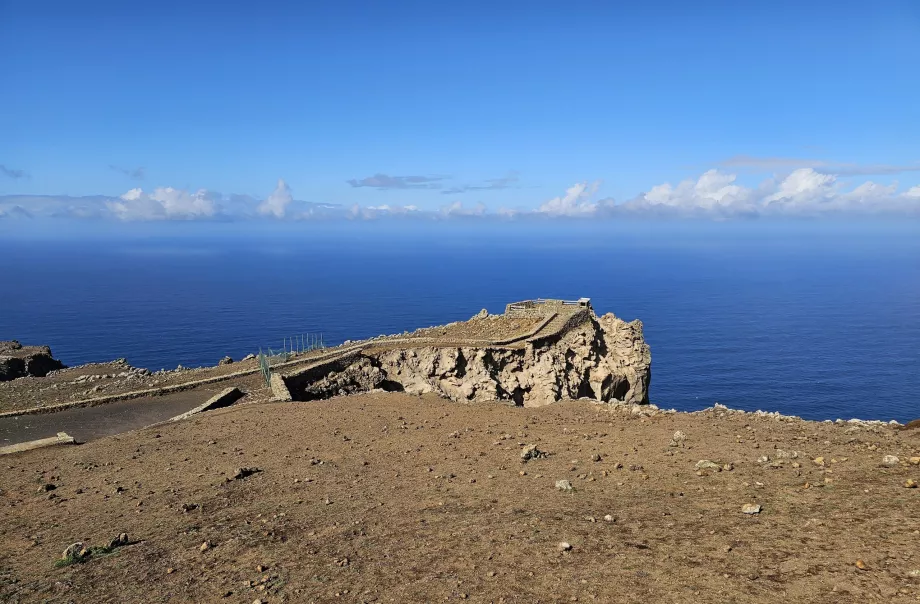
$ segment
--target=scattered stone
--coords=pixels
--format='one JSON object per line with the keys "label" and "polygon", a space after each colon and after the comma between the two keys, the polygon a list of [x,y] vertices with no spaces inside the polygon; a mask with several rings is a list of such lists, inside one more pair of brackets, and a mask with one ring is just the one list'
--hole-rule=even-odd
{"label": "scattered stone", "polygon": [[568,492],[573,490],[573,487],[570,481],[565,479],[555,481],[555,488],[558,490]]}
{"label": "scattered stone", "polygon": [[615,517],[609,514],[608,514],[603,517],[605,522],[613,522],[615,521]]}
{"label": "scattered stone", "polygon": [[760,513],[762,509],[761,505],[757,504],[744,504],[741,509],[742,513],[749,515],[754,515]]}
{"label": "scattered stone", "polygon": [[175,569],[171,567],[170,567],[166,569],[166,574],[173,574],[175,571]]}
{"label": "scattered stone", "polygon": [[668,446],[673,447],[683,447],[686,439],[686,435],[681,431],[677,430],[674,434],[668,444]]}
{"label": "scattered stone", "polygon": [[228,365],[234,363],[233,359],[229,356],[225,356],[219,360],[218,365]]}
{"label": "scattered stone", "polygon": [[83,557],[87,551],[83,542],[75,542],[70,545],[63,551],[62,558],[63,560],[78,559]]}
{"label": "scattered stone", "polygon": [[109,547],[113,549],[119,547],[124,546],[129,544],[129,539],[127,533],[121,533],[110,541]]}
{"label": "scattered stone", "polygon": [[213,547],[211,543],[209,541],[205,541],[200,545],[199,549],[202,553],[208,550],[212,547]]}
{"label": "scattered stone", "polygon": [[544,458],[547,457],[547,453],[539,450],[536,445],[529,445],[521,451],[521,457],[522,463],[532,459]]}
{"label": "scattered stone", "polygon": [[893,455],[885,455],[882,459],[882,465],[886,467],[894,467],[898,465],[900,461],[898,457]]}
{"label": "scattered stone", "polygon": [[58,487],[54,484],[50,483],[46,483],[39,487],[38,491],[41,492],[49,492],[54,490]]}
{"label": "scattered stone", "polygon": [[903,484],[904,488],[916,488],[918,487],[918,483],[913,479],[908,478]]}
{"label": "scattered stone", "polygon": [[257,358],[255,354],[250,353],[241,359],[241,362],[252,360]]}
{"label": "scattered stone", "polygon": [[908,572],[908,576],[912,577],[913,578],[920,578],[920,569],[915,569]]}
{"label": "scattered stone", "polygon": [[862,559],[858,559],[855,564],[855,565],[858,569],[863,571],[868,570],[868,568],[864,561]]}
{"label": "scattered stone", "polygon": [[910,457],[908,462],[912,465],[920,465],[920,457]]}
{"label": "scattered stone", "polygon": [[825,464],[825,460],[823,456],[820,456],[815,458],[814,457],[813,461],[816,465],[820,466],[824,466]]}
{"label": "scattered stone", "polygon": [[572,550],[572,546],[570,543],[566,542],[562,542],[558,543],[557,548],[560,552],[565,552],[570,551]]}
{"label": "scattered stone", "polygon": [[594,462],[598,462],[602,461],[602,458],[600,454],[596,453],[592,455],[592,461]]}
{"label": "scattered stone", "polygon": [[254,474],[263,471],[259,468],[255,467],[241,467],[236,472],[233,477],[234,480],[239,480],[244,479]]}
{"label": "scattered stone", "polygon": [[259,565],[255,568],[258,573],[262,573],[266,571],[267,569],[267,567],[263,565]]}
{"label": "scattered stone", "polygon": [[723,468],[724,467],[714,462],[709,460],[700,460],[695,464],[696,469],[700,470],[704,470],[709,469],[717,471],[722,471]]}
{"label": "scattered stone", "polygon": [[199,508],[199,505],[196,503],[184,503],[180,506],[180,510],[185,513],[192,511]]}
{"label": "scattered stone", "polygon": [[761,464],[766,463],[770,460],[769,456],[763,455],[765,456],[760,456],[757,460],[757,462]]}

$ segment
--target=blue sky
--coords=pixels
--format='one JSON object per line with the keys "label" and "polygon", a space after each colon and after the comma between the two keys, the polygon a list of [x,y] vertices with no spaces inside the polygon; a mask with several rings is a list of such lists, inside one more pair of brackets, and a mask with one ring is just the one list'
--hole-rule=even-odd
{"label": "blue sky", "polygon": [[[406,208],[436,212],[526,212],[543,209],[550,214],[594,215],[598,209],[638,199],[635,208],[672,207],[705,211],[731,206],[738,215],[767,207],[877,207],[919,213],[920,158],[920,3],[911,0],[867,2],[476,2],[47,2],[40,0],[0,0],[0,53],[6,58],[0,96],[0,197],[0,215],[41,213],[24,195],[112,197],[97,204],[114,217],[209,217],[235,212],[279,219],[296,215],[291,200],[360,208],[363,214]],[[135,187],[143,191],[116,200]]]}

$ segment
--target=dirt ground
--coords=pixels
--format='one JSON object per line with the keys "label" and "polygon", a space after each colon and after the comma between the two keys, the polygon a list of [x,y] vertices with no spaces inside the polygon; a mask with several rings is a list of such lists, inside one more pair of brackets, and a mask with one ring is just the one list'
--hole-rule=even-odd
{"label": "dirt ground", "polygon": [[[268,403],[223,409],[178,423],[100,439],[84,445],[33,451],[0,459],[0,599],[6,602],[454,602],[904,602],[920,600],[920,489],[904,487],[908,478],[919,482],[920,430],[826,424],[729,413],[635,415],[579,400],[531,410],[497,405],[462,405],[434,398],[374,393],[307,403]],[[58,569],[55,564],[68,544],[104,545],[124,531],[130,544]],[[521,450],[533,444],[549,455],[522,463]],[[729,468],[696,470],[701,459]],[[745,503],[763,506],[758,514],[742,514]],[[241,467],[259,469],[248,477],[232,478]],[[570,480],[572,491],[557,490],[556,480]],[[892,467],[882,465],[885,454],[899,457]]]}

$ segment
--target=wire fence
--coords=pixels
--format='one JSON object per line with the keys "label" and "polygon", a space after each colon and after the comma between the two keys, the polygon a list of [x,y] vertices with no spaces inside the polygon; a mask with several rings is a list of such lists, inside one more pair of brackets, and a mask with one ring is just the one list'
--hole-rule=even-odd
{"label": "wire fence", "polygon": [[326,348],[324,335],[321,333],[301,334],[283,338],[281,350],[276,350],[269,348],[265,349],[259,348],[258,360],[262,376],[267,386],[270,386],[272,367],[288,361],[292,356]]}

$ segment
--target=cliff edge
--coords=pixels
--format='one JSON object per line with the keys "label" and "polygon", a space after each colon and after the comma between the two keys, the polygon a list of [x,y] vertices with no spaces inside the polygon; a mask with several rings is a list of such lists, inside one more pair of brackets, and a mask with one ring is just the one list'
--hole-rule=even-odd
{"label": "cliff edge", "polygon": [[43,377],[53,370],[61,369],[65,367],[61,362],[53,358],[50,348],[46,346],[23,346],[16,340],[10,341],[0,341],[0,381],[7,381],[26,376]]}
{"label": "cliff edge", "polygon": [[[304,373],[284,376],[295,400],[313,400],[378,389],[416,394],[434,393],[454,401],[469,402],[506,401],[523,407],[538,407],[562,400],[585,398],[607,403],[647,404],[652,353],[644,339],[642,321],[627,322],[609,313],[598,318],[590,308],[581,308],[562,314],[549,315],[544,327],[528,338],[509,345],[490,344],[448,345],[426,341],[411,346],[411,339],[383,341],[363,348],[360,353]],[[483,320],[482,315],[472,318],[469,323]],[[464,323],[455,324],[462,330]]]}

